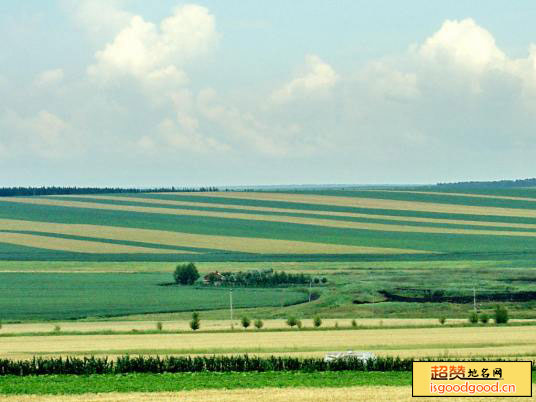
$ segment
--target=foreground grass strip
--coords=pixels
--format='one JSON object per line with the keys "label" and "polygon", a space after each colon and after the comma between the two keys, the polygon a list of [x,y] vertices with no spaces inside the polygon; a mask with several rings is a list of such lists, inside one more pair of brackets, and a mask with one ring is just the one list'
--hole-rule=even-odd
{"label": "foreground grass strip", "polygon": [[424,330],[420,328],[383,330],[340,330],[308,331],[254,332],[236,331],[232,333],[186,333],[178,335],[170,334],[114,335],[116,336],[100,335],[52,336],[42,337],[5,337],[0,343],[0,356],[23,354],[29,351],[37,353],[50,353],[59,352],[74,353],[88,350],[89,346],[93,350],[111,351],[152,349],[171,350],[179,348],[190,349],[193,354],[198,350],[254,350],[259,347],[271,350],[293,348],[306,345],[310,348],[323,348],[327,351],[367,348],[371,345],[382,345],[403,346],[409,349],[419,348],[423,344],[434,344],[437,349],[450,345],[454,350],[457,344],[472,344],[481,347],[483,343],[508,343],[519,350],[521,344],[526,345],[527,352],[536,348],[536,340],[534,336],[534,327],[529,326],[511,327],[490,327],[431,328]]}
{"label": "foreground grass strip", "polygon": [[204,389],[228,389],[278,387],[343,387],[363,385],[394,386],[411,385],[411,372],[322,372],[308,373],[294,372],[214,373],[202,372],[200,373],[101,375],[78,376],[70,375],[38,376],[20,377],[10,376],[0,377],[0,394],[74,394],[119,392],[159,392]]}
{"label": "foreground grass strip", "polygon": [[[129,402],[133,401],[172,402],[178,401],[185,402],[249,402],[253,401],[272,402],[331,402],[350,401],[359,402],[382,401],[388,402],[397,401],[415,401],[411,396],[411,386],[403,386],[360,385],[344,387],[286,387],[278,388],[274,387],[258,388],[245,388],[224,390],[220,389],[206,389],[172,392],[155,392],[145,393],[141,392],[119,393],[115,392],[111,393],[64,395],[39,395],[39,402],[71,402],[75,401],[92,402]],[[16,395],[0,396],[0,402],[15,402],[35,401],[35,395]],[[448,401],[468,402],[466,397],[453,398],[448,397]],[[493,401],[499,401],[512,402],[512,398],[493,398]],[[515,401],[535,401],[531,398],[516,398]],[[423,401],[439,400],[437,399],[419,398]],[[536,385],[533,385],[533,394],[536,394]]]}
{"label": "foreground grass strip", "polygon": [[[160,249],[154,248],[124,245],[94,241],[69,239],[29,234],[6,232],[0,232],[0,243],[5,243],[52,250],[88,253],[108,253],[112,254],[139,253],[150,253],[166,254],[173,253],[179,254],[186,253],[190,254],[194,253],[190,251]],[[3,228],[0,225],[0,230]]]}
{"label": "foreground grass strip", "polygon": [[[351,254],[356,253],[361,254],[365,253],[380,254],[397,254],[420,253],[419,251],[378,247],[366,247],[296,241],[258,238],[227,236],[205,235],[145,229],[82,224],[65,224],[5,219],[0,219],[0,230],[27,230],[106,239],[133,241],[175,246],[206,248],[217,250],[277,254]],[[56,241],[63,242],[67,239],[56,239]]]}

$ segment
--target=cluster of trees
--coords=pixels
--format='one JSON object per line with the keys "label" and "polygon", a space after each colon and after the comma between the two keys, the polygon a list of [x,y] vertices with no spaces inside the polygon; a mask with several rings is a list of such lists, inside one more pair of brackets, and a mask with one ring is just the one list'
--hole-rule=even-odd
{"label": "cluster of trees", "polygon": [[281,271],[277,272],[272,269],[266,269],[264,270],[253,270],[247,271],[214,273],[210,274],[205,277],[209,284],[213,284],[217,283],[221,285],[232,286],[244,286],[271,287],[281,285],[308,285],[311,283],[318,285],[327,283],[326,277],[314,277],[301,273],[294,274]]}
{"label": "cluster of trees", "polygon": [[213,272],[208,274],[202,279],[195,264],[191,262],[190,263],[177,265],[173,274],[175,283],[181,285],[193,285],[194,283],[214,285],[235,286],[244,286],[271,287],[279,285],[304,285],[313,284],[318,285],[327,283],[326,277],[313,277],[301,273],[297,274],[287,273],[283,271],[276,272],[271,269],[233,272]]}
{"label": "cluster of trees", "polygon": [[[493,318],[496,324],[506,324],[509,320],[509,316],[508,311],[506,307],[501,305],[497,305],[494,311]],[[480,321],[483,324],[487,324],[490,318],[486,313],[478,314],[476,311],[469,314],[468,321],[472,324],[476,324]]]}
{"label": "cluster of trees", "polygon": [[4,187],[0,188],[0,196],[32,196],[55,195],[88,194],[119,193],[147,193],[170,192],[208,192],[219,191],[219,189],[211,186],[207,187],[190,188],[184,187],[138,188],[103,187],[68,187],[50,186],[46,187]]}

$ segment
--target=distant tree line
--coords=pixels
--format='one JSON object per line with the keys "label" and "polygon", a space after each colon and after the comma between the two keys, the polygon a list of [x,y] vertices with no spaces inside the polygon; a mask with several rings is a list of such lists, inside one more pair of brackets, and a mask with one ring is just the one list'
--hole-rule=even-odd
{"label": "distant tree line", "polygon": [[465,182],[445,183],[438,183],[437,186],[442,187],[475,188],[479,187],[486,188],[493,188],[500,187],[504,188],[525,187],[532,187],[536,186],[536,178],[529,178],[527,179],[508,180],[490,181],[469,181]]}
{"label": "distant tree line", "polygon": [[51,186],[47,187],[0,187],[0,196],[33,196],[56,195],[90,194],[117,193],[147,193],[170,192],[207,192],[220,191],[217,187],[180,187],[141,188],[102,187],[68,187]]}

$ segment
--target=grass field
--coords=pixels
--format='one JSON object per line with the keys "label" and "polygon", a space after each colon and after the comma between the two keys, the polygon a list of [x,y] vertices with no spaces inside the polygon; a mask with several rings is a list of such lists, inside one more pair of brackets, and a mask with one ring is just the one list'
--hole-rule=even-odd
{"label": "grass field", "polygon": [[[229,293],[227,289],[216,289],[212,288],[200,289],[176,286],[159,286],[159,284],[172,281],[171,273],[139,273],[135,274],[119,273],[7,273],[0,273],[0,302],[3,320],[38,319],[72,319],[93,316],[123,315],[142,312],[190,311],[227,308],[229,304]],[[235,308],[246,307],[277,306],[299,303],[307,300],[308,294],[292,290],[282,291],[278,289],[236,289],[233,294]]]}
{"label": "grass field", "polygon": [[[214,373],[176,374],[162,374],[158,375],[142,374],[119,376],[87,376],[21,377],[0,378],[0,385],[4,391],[4,396],[0,395],[0,401],[28,401],[38,399],[44,401],[131,401],[135,400],[154,401],[249,401],[254,400],[273,401],[386,401],[411,400],[411,372],[367,373],[327,373],[315,374],[287,373],[239,373],[222,375]],[[517,398],[516,400],[529,401],[533,398]],[[449,398],[449,400],[466,400],[463,398]],[[508,398],[494,398],[493,400],[508,400]],[[428,398],[419,398],[423,400],[435,400]],[[533,393],[536,388],[533,384]]]}

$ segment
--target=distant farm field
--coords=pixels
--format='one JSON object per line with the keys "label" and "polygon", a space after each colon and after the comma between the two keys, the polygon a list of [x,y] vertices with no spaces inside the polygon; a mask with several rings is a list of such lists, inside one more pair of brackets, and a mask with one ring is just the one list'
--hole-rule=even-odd
{"label": "distant farm field", "polygon": [[5,197],[0,200],[0,257],[12,260],[136,260],[261,261],[292,259],[338,260],[351,258],[450,259],[465,255],[472,259],[493,258],[498,254],[513,256],[536,254],[536,202],[531,193],[523,198],[518,192],[511,196],[408,191],[340,191],[307,192],[227,192],[27,197]]}

